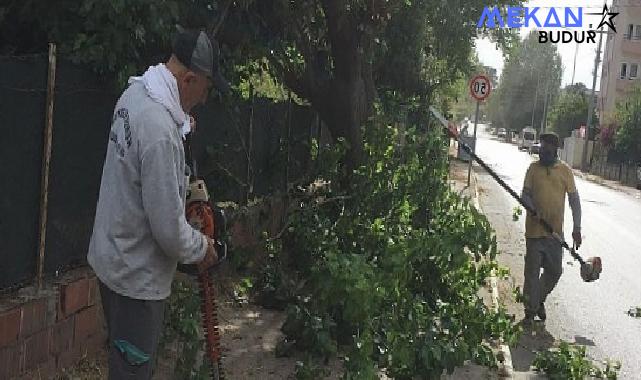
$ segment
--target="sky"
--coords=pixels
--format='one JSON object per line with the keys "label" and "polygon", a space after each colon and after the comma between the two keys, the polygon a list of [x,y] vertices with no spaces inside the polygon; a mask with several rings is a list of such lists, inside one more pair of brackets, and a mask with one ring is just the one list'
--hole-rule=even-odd
{"label": "sky", "polygon": [[[583,82],[589,90],[592,85],[592,75],[597,45],[596,43],[586,43],[578,44],[578,52],[576,43],[560,43],[556,44],[564,66],[562,82],[562,87],[572,83],[572,78],[575,54],[576,52],[576,66],[574,76],[574,83]],[[523,7],[542,7],[535,13],[542,24],[548,12],[543,7],[583,7],[583,25],[594,24],[594,28],[600,23],[601,16],[584,14],[590,12],[602,12],[604,0],[530,0],[525,3]],[[495,45],[487,39],[476,39],[476,51],[482,64],[496,68],[499,76],[502,71],[504,63],[501,51],[497,49]],[[520,32],[521,38],[525,37],[534,27],[521,27]],[[601,71],[599,66],[596,85],[597,92],[600,86],[600,77]],[[614,20],[618,33],[622,31],[617,23],[617,16]],[[605,35],[602,45],[602,58],[605,45]],[[557,12],[562,20],[562,12]],[[607,1],[609,7],[612,1]],[[598,41],[598,34],[596,40]]]}

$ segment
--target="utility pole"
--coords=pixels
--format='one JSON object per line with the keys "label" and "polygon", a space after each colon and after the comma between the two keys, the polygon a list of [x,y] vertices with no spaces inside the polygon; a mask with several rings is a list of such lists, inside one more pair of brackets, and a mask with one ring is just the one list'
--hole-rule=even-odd
{"label": "utility pole", "polygon": [[576,62],[578,51],[579,45],[577,42],[576,45],[574,58],[573,67],[573,71],[571,84],[573,85],[574,83],[575,76]]}
{"label": "utility pole", "polygon": [[534,121],[535,107],[537,102],[538,96],[539,83],[540,79],[537,75],[537,84],[532,110],[532,117],[530,126],[533,127],[534,127]]}
{"label": "utility pole", "polygon": [[543,112],[543,116],[541,122],[540,132],[539,135],[545,132],[546,124],[547,105],[548,103],[548,91],[549,81],[547,77],[546,78],[546,82],[544,104]]}
{"label": "utility pole", "polygon": [[592,121],[592,117],[594,108],[594,99],[597,76],[597,72],[600,61],[601,48],[602,38],[605,31],[598,31],[599,35],[599,40],[597,48],[596,56],[594,64],[593,81],[591,93],[588,104],[588,111],[586,127],[585,132],[585,138],[583,150],[582,155],[582,162],[581,169],[585,174],[589,170],[587,161],[589,142],[590,130]]}

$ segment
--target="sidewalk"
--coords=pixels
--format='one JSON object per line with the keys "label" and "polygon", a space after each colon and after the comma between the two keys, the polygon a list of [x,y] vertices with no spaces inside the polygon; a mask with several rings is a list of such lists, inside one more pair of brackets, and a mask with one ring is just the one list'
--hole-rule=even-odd
{"label": "sidewalk", "polygon": [[[476,195],[476,177],[473,171],[470,180],[470,186],[467,186],[467,172],[468,164],[451,157],[455,152],[451,146],[450,167],[448,183],[452,189],[461,195],[470,198],[477,208],[478,206],[478,199]],[[481,366],[473,364],[468,364],[461,367],[457,367],[452,375],[443,375],[442,380],[475,380],[498,379],[502,378],[497,371]],[[480,295],[488,306],[492,306],[492,300],[491,289],[487,288],[480,289]]]}
{"label": "sidewalk", "polygon": [[592,174],[588,173],[584,173],[578,169],[573,169],[575,176],[594,183],[604,186],[617,191],[623,192],[631,196],[641,199],[641,190],[636,189],[633,187],[625,185],[617,181],[611,180],[607,180],[599,176]]}
{"label": "sidewalk", "polygon": [[[452,159],[451,169],[450,184],[454,189],[471,198],[474,202],[486,216],[495,230],[499,250],[501,254],[497,257],[499,264],[510,269],[510,279],[497,281],[499,302],[507,308],[508,313],[515,316],[515,324],[524,318],[523,305],[516,301],[513,290],[516,286],[522,289],[523,279],[523,269],[525,249],[524,226],[523,220],[513,221],[512,217],[513,207],[517,205],[516,201],[510,202],[499,185],[495,183],[490,176],[477,166],[473,166],[470,187],[467,187],[467,163]],[[547,349],[555,343],[555,339],[546,331],[544,326],[538,325],[533,331],[523,333],[519,342],[515,346],[510,347],[505,367],[507,377],[513,379],[543,379],[547,377],[536,374],[530,367],[536,351]]]}

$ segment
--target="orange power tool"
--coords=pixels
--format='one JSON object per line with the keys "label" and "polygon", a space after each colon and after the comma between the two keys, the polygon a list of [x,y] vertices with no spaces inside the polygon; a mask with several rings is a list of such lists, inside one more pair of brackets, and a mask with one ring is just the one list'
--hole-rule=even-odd
{"label": "orange power tool", "polygon": [[[194,227],[209,237],[214,241],[218,257],[218,263],[222,262],[227,256],[227,246],[223,238],[226,227],[226,219],[223,211],[214,209],[211,202],[204,180],[196,176],[196,163],[192,160],[190,183],[187,193],[186,212],[187,221]],[[212,279],[212,269],[200,273],[195,269],[195,265],[180,265],[179,270],[191,274],[196,274],[200,290],[202,321],[206,346],[206,356],[209,360],[211,365],[211,380],[225,380],[222,366],[222,352],[216,301],[216,292]],[[187,154],[191,158],[191,136],[188,135],[185,142]]]}

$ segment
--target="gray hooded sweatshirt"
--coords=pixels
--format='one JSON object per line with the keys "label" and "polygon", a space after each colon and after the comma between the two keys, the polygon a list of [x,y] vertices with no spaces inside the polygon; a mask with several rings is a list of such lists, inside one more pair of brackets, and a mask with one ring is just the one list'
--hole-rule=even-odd
{"label": "gray hooded sweatshirt", "polygon": [[88,261],[98,277],[105,285],[115,292],[131,298],[145,300],[158,300],[167,298],[170,294],[171,284],[178,262],[188,264],[198,262],[204,258],[208,246],[205,236],[190,226],[185,218],[185,200],[188,181],[188,167],[186,166],[180,128],[163,105],[151,99],[142,83],[138,82],[130,85],[122,95],[115,107],[103,171],[94,225],[88,253]]}

